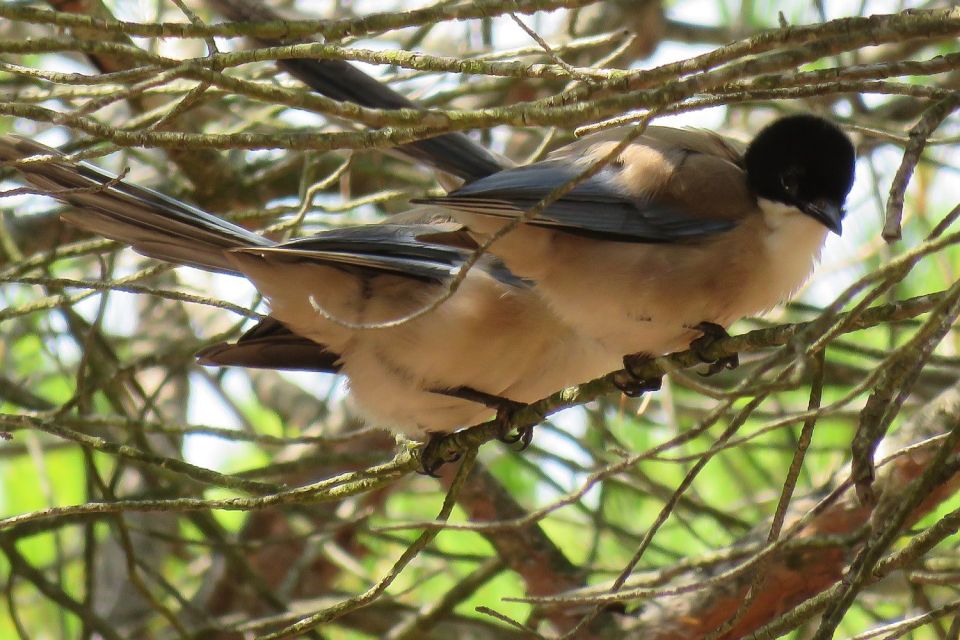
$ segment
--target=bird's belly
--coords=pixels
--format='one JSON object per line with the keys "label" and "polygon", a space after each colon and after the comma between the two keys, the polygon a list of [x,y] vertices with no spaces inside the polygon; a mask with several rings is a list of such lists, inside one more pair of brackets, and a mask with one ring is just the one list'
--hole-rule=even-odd
{"label": "bird's belly", "polygon": [[358,410],[370,424],[400,432],[414,439],[424,439],[429,433],[444,433],[485,421],[493,417],[494,411],[480,404],[432,392],[423,388],[423,381],[411,378],[407,372],[395,369],[381,359],[354,356],[345,362],[344,369],[353,401]]}
{"label": "bird's belly", "polygon": [[392,329],[357,334],[344,351],[344,369],[359,407],[378,423],[420,438],[427,432],[447,432],[492,418],[493,411],[483,405],[435,393],[440,390],[464,387],[518,402],[536,401],[564,387],[591,379],[618,368],[619,360],[611,359],[596,341],[583,338],[561,324],[531,292],[521,290],[508,293],[486,286],[474,287],[469,279],[460,291],[428,315]]}
{"label": "bird's belly", "polygon": [[618,360],[610,360],[597,342],[581,336],[562,324],[531,290],[503,285],[477,270],[465,279],[455,294],[425,314],[395,326],[372,329],[348,329],[322,317],[326,314],[348,322],[390,322],[430,306],[445,292],[445,287],[383,275],[351,289],[341,283],[338,296],[332,298],[322,279],[307,288],[301,279],[295,292],[270,290],[273,315],[301,335],[327,345],[334,341],[357,408],[374,424],[421,438],[432,432],[448,432],[490,419],[494,411],[478,403],[451,397],[437,391],[462,387],[520,402],[536,401],[563,387],[591,379],[618,368]]}
{"label": "bird's belly", "polygon": [[700,291],[695,287],[680,288],[672,286],[647,285],[642,293],[617,300],[591,299],[592,295],[586,291],[580,299],[583,304],[570,304],[567,298],[557,298],[551,301],[561,314],[587,334],[595,337],[608,353],[619,357],[633,353],[660,355],[685,348],[700,333],[691,327],[705,321],[725,325],[729,320],[729,313],[722,304],[714,304],[700,296]]}
{"label": "bird's belly", "polygon": [[584,252],[582,238],[561,239],[553,247],[559,258],[553,261],[553,268],[538,285],[556,314],[616,354],[641,353],[659,355],[685,348],[700,333],[691,328],[704,321],[726,326],[741,318],[765,312],[796,292],[811,273],[824,239],[825,229],[813,220],[799,214],[771,230],[759,215],[750,224],[764,232],[746,227],[704,243],[685,245],[649,245],[610,243],[607,252]]}

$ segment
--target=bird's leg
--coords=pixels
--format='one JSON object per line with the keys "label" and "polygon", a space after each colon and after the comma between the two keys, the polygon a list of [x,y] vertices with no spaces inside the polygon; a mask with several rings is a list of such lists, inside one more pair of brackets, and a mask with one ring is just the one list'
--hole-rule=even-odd
{"label": "bird's leg", "polygon": [[711,376],[725,369],[734,369],[739,366],[739,356],[735,354],[717,359],[711,358],[705,355],[708,349],[719,340],[729,337],[728,333],[721,325],[710,322],[702,322],[692,327],[703,335],[690,343],[691,350],[706,364],[710,365],[704,376]]}
{"label": "bird's leg", "polygon": [[420,456],[421,469],[419,473],[433,477],[439,477],[436,472],[441,467],[445,464],[455,462],[461,458],[462,453],[454,453],[450,454],[445,452],[441,446],[447,433],[430,433],[428,441],[421,451]]}
{"label": "bird's leg", "polygon": [[474,402],[481,404],[496,411],[496,421],[500,428],[499,441],[509,444],[521,442],[521,451],[527,448],[532,440],[534,425],[518,428],[516,434],[509,434],[512,418],[518,411],[528,406],[524,403],[515,401],[499,396],[476,390],[470,387],[463,386],[450,389],[432,390],[433,392]]}
{"label": "bird's leg", "polygon": [[636,353],[623,356],[624,369],[627,375],[615,378],[613,382],[616,387],[627,396],[632,398],[637,397],[647,392],[660,390],[662,383],[662,376],[646,377],[637,372],[640,368],[653,361],[654,357],[646,353]]}

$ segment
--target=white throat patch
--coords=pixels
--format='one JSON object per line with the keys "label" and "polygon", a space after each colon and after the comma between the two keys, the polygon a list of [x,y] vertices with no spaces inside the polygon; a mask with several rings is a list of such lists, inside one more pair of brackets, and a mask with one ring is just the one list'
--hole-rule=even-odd
{"label": "white throat patch", "polygon": [[799,217],[810,220],[809,216],[807,216],[796,207],[788,204],[760,197],[758,200],[758,205],[763,215],[764,221],[770,230],[775,230]]}
{"label": "white throat patch", "polygon": [[768,257],[768,278],[773,289],[791,294],[797,290],[811,273],[818,259],[828,231],[825,226],[793,206],[761,198],[757,201],[767,230],[763,238],[763,245]]}

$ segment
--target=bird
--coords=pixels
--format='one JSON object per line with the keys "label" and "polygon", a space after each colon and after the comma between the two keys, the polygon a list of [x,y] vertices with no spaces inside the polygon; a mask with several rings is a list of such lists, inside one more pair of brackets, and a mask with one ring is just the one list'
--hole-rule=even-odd
{"label": "bird", "polygon": [[[31,183],[76,208],[62,215],[68,222],[128,244],[143,254],[176,263],[247,277],[271,303],[271,314],[233,344],[216,345],[199,354],[201,363],[331,371],[344,374],[360,409],[373,423],[425,440],[483,420],[494,409],[505,425],[510,411],[568,385],[588,380],[624,365],[629,373],[642,361],[690,346],[700,353],[734,321],[766,310],[794,294],[812,272],[828,232],[841,233],[845,201],[854,181],[855,148],[839,127],[816,115],[783,116],[766,127],[746,146],[705,130],[650,127],[624,145],[630,129],[618,128],[587,136],[530,165],[508,168],[471,180],[444,196],[419,199],[413,209],[379,224],[330,230],[280,244],[164,195],[127,183],[88,164],[67,162],[54,149],[12,136],[0,137],[0,161],[13,162]],[[470,257],[495,234],[598,161],[605,166],[489,246],[452,296],[425,314],[393,327],[375,329],[352,326],[390,323],[429,306],[442,295]],[[628,396],[658,388],[661,381],[637,378],[620,385]],[[33,155],[53,156],[52,162],[17,162]],[[735,356],[714,365],[735,367]],[[425,463],[428,474],[444,460]],[[530,430],[519,435],[528,444]]]}
{"label": "bird", "polygon": [[[370,328],[421,312],[441,297],[477,246],[466,230],[435,206],[422,206],[378,224],[330,229],[305,237],[279,243],[158,192],[131,184],[84,162],[71,162],[53,148],[9,134],[0,138],[0,163],[11,164],[37,189],[71,206],[61,214],[66,222],[129,245],[139,253],[173,263],[248,278],[270,303],[270,313],[234,343],[215,344],[198,353],[201,364],[323,371],[346,375],[351,395],[368,422],[425,441],[546,396],[563,387],[602,375],[616,366],[594,340],[584,338],[556,318],[533,291],[529,282],[515,276],[494,256],[483,256],[467,274],[452,296],[420,316],[390,327]],[[442,461],[424,461],[424,470],[431,474]],[[529,431],[502,439],[529,441]]]}

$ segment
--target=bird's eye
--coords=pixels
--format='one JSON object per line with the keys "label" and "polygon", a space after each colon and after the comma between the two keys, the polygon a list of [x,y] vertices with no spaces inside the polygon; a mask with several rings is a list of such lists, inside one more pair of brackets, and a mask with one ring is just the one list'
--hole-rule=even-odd
{"label": "bird's eye", "polygon": [[783,172],[780,177],[781,185],[787,195],[794,196],[794,197],[798,195],[800,190],[801,172],[795,167],[791,167]]}

